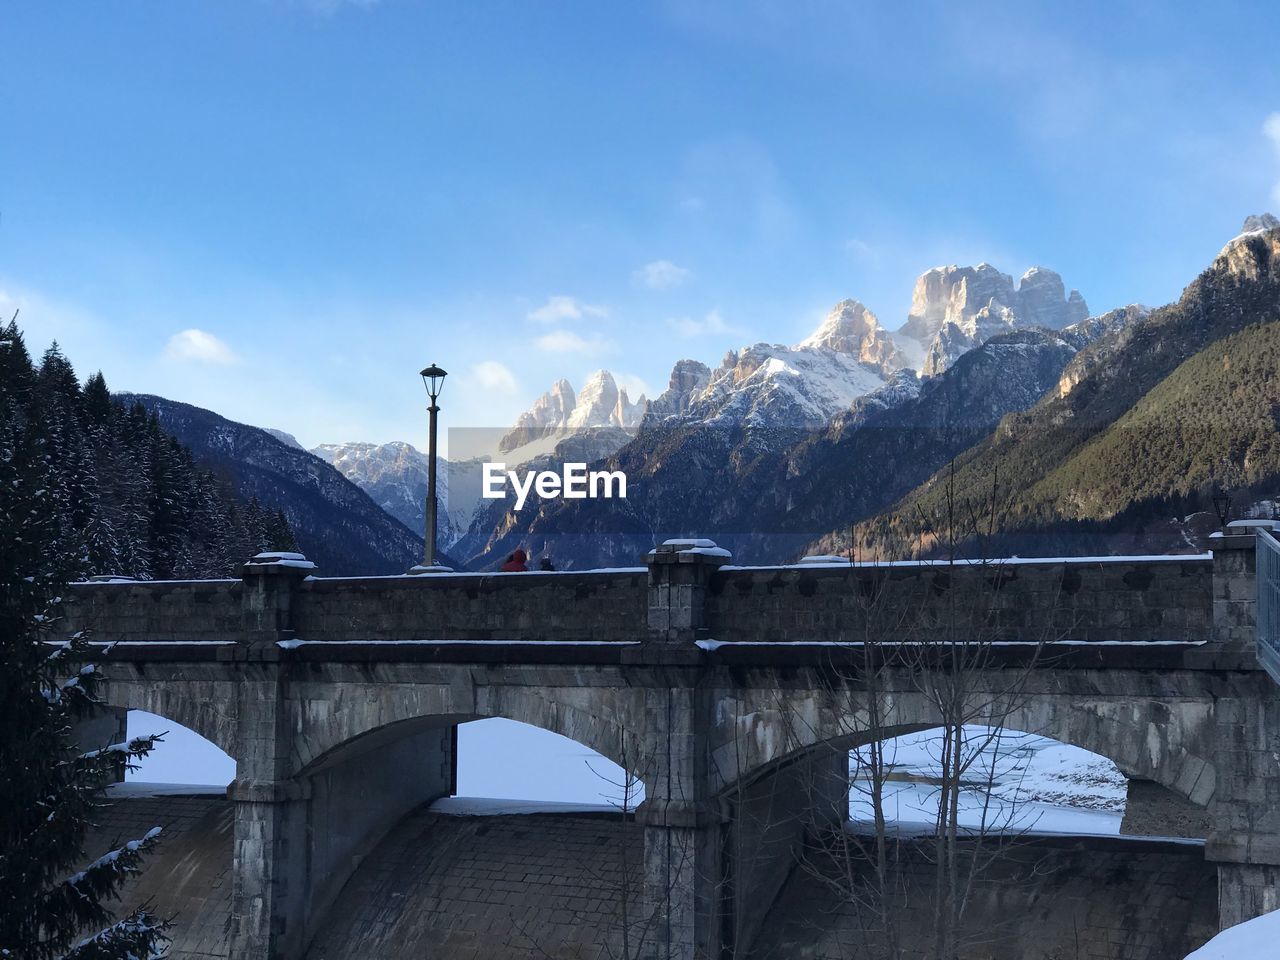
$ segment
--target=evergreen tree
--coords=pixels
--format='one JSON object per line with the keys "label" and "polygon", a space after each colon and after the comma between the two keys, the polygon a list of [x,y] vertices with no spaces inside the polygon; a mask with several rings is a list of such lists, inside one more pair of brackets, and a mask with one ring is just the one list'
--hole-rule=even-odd
{"label": "evergreen tree", "polygon": [[85,752],[71,744],[72,724],[95,707],[96,669],[85,660],[90,648],[84,635],[59,644],[47,643],[58,587],[79,569],[82,558],[69,546],[66,510],[77,508],[68,498],[82,478],[75,460],[60,459],[74,451],[76,385],[60,367],[60,355],[46,355],[47,377],[36,377],[16,326],[11,323],[0,335],[0,485],[0,732],[0,951],[0,956],[22,960],[122,960],[159,956],[166,941],[163,924],[141,907],[115,923],[105,905],[121,888],[159,832],[155,829],[84,866],[83,840],[94,810],[121,763],[129,764],[149,752],[157,738],[144,738]]}

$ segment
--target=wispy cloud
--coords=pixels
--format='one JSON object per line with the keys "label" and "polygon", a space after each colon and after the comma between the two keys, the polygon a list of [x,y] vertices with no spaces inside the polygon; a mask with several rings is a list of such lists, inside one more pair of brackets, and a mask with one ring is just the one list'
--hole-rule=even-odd
{"label": "wispy cloud", "polygon": [[191,362],[221,365],[228,365],[238,362],[238,358],[227,344],[212,334],[202,330],[191,328],[173,335],[166,344],[163,355],[166,360],[178,362]]}
{"label": "wispy cloud", "polygon": [[854,259],[874,269],[879,269],[883,264],[883,259],[879,250],[871,244],[859,238],[852,238],[845,242],[845,250]]}
{"label": "wispy cloud", "polygon": [[514,374],[502,363],[492,360],[486,360],[474,365],[471,370],[472,375],[482,387],[488,390],[509,395],[515,394],[519,388]]}
{"label": "wispy cloud", "polygon": [[553,323],[565,320],[578,320],[587,317],[603,318],[609,314],[605,306],[587,304],[572,296],[557,295],[550,297],[544,305],[530,312],[527,318],[542,323]]}
{"label": "wispy cloud", "polygon": [[356,9],[368,9],[379,5],[382,0],[279,0],[286,6],[302,9],[312,14],[323,17],[332,16],[347,8]]}
{"label": "wispy cloud", "polygon": [[691,278],[692,270],[679,266],[671,261],[663,259],[648,263],[633,272],[633,281],[652,290],[664,290],[681,285]]}
{"label": "wispy cloud", "polygon": [[642,396],[652,398],[656,396],[649,385],[639,376],[623,373],[613,373],[615,381],[620,388],[625,390],[630,401],[635,402]]}
{"label": "wispy cloud", "polygon": [[538,349],[550,353],[573,353],[594,354],[611,352],[617,347],[612,341],[599,337],[585,338],[571,331],[561,329],[553,331],[540,337],[535,341]]}
{"label": "wispy cloud", "polygon": [[711,310],[701,319],[687,317],[667,318],[666,323],[678,336],[689,339],[714,334],[737,334],[743,332],[728,324],[717,310]]}
{"label": "wispy cloud", "polygon": [[[1278,162],[1280,162],[1280,110],[1268,115],[1263,124],[1263,132],[1271,144]],[[1280,204],[1280,178],[1273,185],[1271,195],[1274,203]]]}

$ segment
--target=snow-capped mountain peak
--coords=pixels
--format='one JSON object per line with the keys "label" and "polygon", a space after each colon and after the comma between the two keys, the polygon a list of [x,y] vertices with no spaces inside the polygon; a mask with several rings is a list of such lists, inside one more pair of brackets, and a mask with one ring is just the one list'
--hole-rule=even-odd
{"label": "snow-capped mountain peak", "polygon": [[796,349],[827,349],[851,356],[886,375],[905,365],[891,334],[882,327],[874,313],[856,299],[845,299],[835,305],[817,329],[807,338],[797,345]]}

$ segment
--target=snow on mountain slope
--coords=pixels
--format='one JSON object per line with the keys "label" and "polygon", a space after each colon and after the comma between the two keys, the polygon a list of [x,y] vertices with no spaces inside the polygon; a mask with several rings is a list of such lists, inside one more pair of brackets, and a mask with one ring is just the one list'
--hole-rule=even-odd
{"label": "snow on mountain slope", "polygon": [[[426,455],[404,441],[379,444],[352,442],[336,444],[322,444],[312,449],[312,453],[334,466],[343,475],[366,491],[382,508],[413,530],[422,530],[424,520],[424,501],[427,485],[428,461]],[[439,495],[443,504],[447,502],[448,491],[447,470],[438,470]]]}
{"label": "snow on mountain slope", "polygon": [[815,331],[795,346],[759,343],[729,352],[714,371],[693,360],[680,360],[673,369],[668,390],[650,405],[650,413],[657,419],[672,417],[714,425],[802,427],[823,425],[838,413],[848,409],[855,399],[882,388],[888,376],[908,365],[892,334],[883,328],[873,313],[857,300],[847,299],[836,304]]}

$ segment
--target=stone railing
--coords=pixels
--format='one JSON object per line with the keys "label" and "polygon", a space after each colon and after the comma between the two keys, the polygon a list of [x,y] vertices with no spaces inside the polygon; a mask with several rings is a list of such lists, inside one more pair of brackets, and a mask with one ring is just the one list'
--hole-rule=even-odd
{"label": "stone railing", "polygon": [[837,558],[810,558],[788,567],[732,567],[728,553],[706,540],[670,541],[646,556],[646,567],[605,571],[492,574],[435,573],[429,576],[324,579],[298,554],[262,554],[243,566],[239,580],[176,582],[97,582],[68,585],[62,609],[66,630],[89,629],[99,641],[272,644],[279,640],[437,642],[621,642],[826,643],[979,640],[1014,642],[1209,643],[1217,649],[1251,657],[1255,606],[1253,530],[1233,527],[1228,536],[1215,538],[1211,556],[1119,557],[852,565]]}

